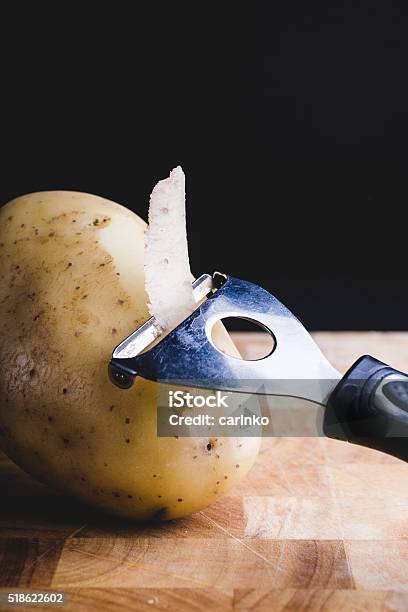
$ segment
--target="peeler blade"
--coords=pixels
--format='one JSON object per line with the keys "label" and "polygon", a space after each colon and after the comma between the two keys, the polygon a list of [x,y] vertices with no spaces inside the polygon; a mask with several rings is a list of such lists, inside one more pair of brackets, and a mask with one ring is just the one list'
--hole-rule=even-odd
{"label": "peeler blade", "polygon": [[[110,364],[110,376],[114,383],[123,388],[131,387],[136,376],[160,382],[209,389],[265,395],[297,397],[325,405],[330,394],[341,378],[341,374],[329,363],[302,324],[278,299],[264,289],[250,282],[218,273],[211,276],[205,273],[193,285],[197,301],[208,297],[189,317],[167,335],[163,336],[152,319],[128,337],[114,350]],[[214,345],[211,335],[212,328],[217,321],[229,317],[245,318],[259,324],[273,336],[275,344],[273,351],[261,360],[249,361],[227,355]],[[152,342],[157,342],[144,352]]]}

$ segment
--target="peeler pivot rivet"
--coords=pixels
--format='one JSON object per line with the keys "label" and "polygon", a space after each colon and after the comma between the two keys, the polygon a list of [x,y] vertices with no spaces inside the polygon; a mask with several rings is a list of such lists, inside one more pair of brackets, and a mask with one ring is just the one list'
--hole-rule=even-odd
{"label": "peeler pivot rivet", "polygon": [[129,389],[133,384],[134,378],[128,374],[124,372],[114,364],[111,363],[109,366],[109,375],[112,382],[117,386],[123,389]]}

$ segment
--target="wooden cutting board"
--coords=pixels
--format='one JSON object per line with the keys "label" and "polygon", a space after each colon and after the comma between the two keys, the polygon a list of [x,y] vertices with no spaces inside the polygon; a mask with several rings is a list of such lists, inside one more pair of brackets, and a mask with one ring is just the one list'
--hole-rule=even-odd
{"label": "wooden cutting board", "polygon": [[[243,483],[215,505],[192,517],[154,527],[143,527],[104,517],[31,479],[4,457],[0,456],[0,584],[2,591],[20,589],[51,589],[67,592],[68,604],[63,610],[255,610],[408,610],[408,465],[379,453],[332,440],[309,438],[265,439],[257,463]],[[316,333],[315,338],[332,363],[343,371],[361,354],[368,353],[408,372],[408,333]],[[237,342],[248,354],[265,341],[260,335],[237,334]]]}

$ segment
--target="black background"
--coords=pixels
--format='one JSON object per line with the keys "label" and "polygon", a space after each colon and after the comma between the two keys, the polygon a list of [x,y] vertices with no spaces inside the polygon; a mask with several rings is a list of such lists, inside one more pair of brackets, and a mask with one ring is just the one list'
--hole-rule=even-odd
{"label": "black background", "polygon": [[237,3],[150,3],[148,10],[137,3],[47,3],[15,4],[15,15],[3,12],[0,29],[1,53],[1,152],[0,203],[26,192],[49,189],[71,189],[96,193],[124,204],[146,218],[149,194],[155,182],[180,162],[186,172],[190,254],[194,274],[219,269],[261,284],[281,298],[311,329],[408,329],[407,234],[407,123],[408,11],[403,2],[389,1],[379,2],[257,2],[237,7]]}

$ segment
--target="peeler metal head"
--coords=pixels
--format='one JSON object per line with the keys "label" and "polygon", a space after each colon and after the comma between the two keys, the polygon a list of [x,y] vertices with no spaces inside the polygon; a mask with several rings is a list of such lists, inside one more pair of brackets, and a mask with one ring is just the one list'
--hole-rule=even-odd
{"label": "peeler metal head", "polygon": [[[299,397],[323,404],[341,376],[324,357],[312,338],[300,322],[283,304],[267,291],[253,283],[218,273],[201,275],[193,284],[194,295],[197,303],[202,302],[192,314],[165,336],[153,317],[123,341],[114,349],[109,367],[110,378],[118,386],[125,389],[131,387],[136,376],[165,383],[228,391]],[[212,328],[217,321],[229,317],[237,317],[254,321],[274,337],[274,350],[262,359],[251,361],[229,356],[216,347],[212,339]]]}

